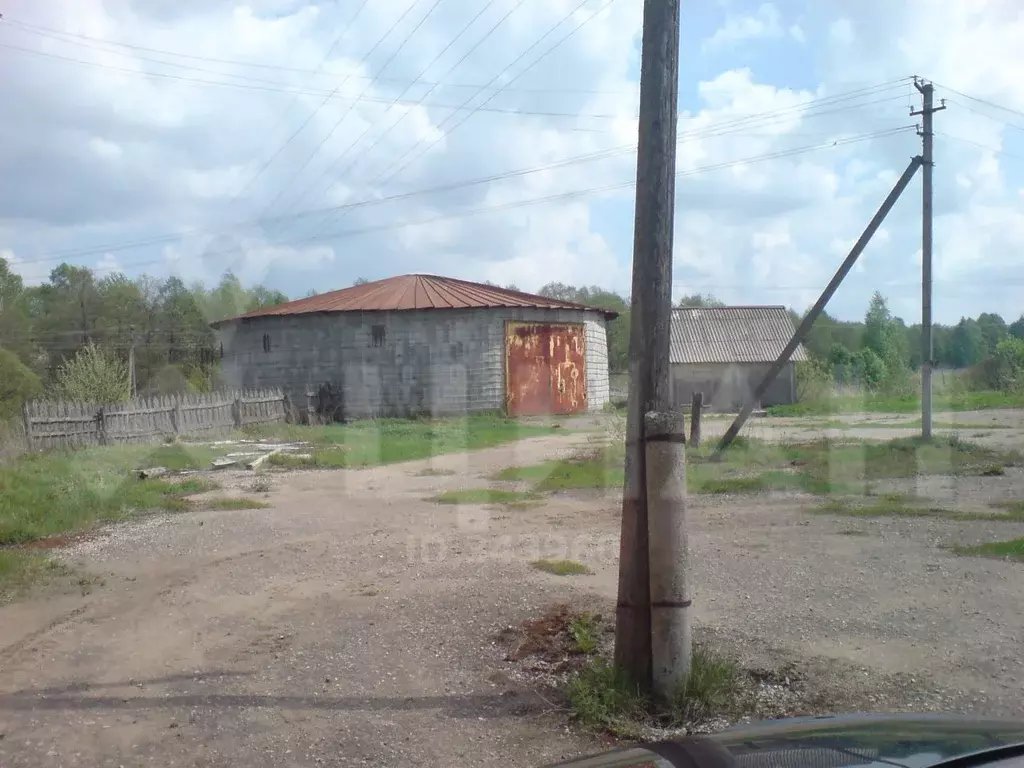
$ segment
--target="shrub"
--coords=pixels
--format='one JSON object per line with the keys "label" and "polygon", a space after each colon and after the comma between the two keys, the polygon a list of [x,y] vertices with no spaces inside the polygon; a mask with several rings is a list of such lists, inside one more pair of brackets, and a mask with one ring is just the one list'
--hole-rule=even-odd
{"label": "shrub", "polygon": [[21,406],[24,401],[39,397],[42,393],[42,385],[38,376],[30,369],[21,362],[15,354],[7,350],[0,349],[0,423],[13,418],[20,412]]}
{"label": "shrub", "polygon": [[129,399],[131,392],[131,382],[127,364],[111,353],[90,343],[79,351],[74,358],[64,363],[60,368],[57,375],[57,390],[60,396],[69,400],[90,403],[115,403]]}
{"label": "shrub", "polygon": [[796,363],[797,398],[800,403],[820,403],[828,400],[832,390],[832,374],[827,364],[813,359]]}
{"label": "shrub", "polygon": [[872,349],[865,347],[858,351],[854,356],[853,364],[857,380],[868,389],[877,389],[886,377],[887,372],[885,363]]}

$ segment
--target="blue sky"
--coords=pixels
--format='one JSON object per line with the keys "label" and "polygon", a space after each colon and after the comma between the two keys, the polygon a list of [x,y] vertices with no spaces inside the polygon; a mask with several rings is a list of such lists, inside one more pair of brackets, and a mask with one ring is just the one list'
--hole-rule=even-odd
{"label": "blue sky", "polygon": [[[475,6],[450,0],[391,0],[374,4],[265,0],[237,4],[10,0],[0,23],[0,67],[18,75],[0,83],[6,113],[0,153],[6,184],[0,209],[0,254],[33,283],[63,259],[95,267],[101,276],[119,271],[212,282],[227,268],[294,296],[348,286],[355,278],[422,272],[515,284],[530,291],[551,280],[629,290],[636,125],[641,0],[500,0]],[[932,79],[950,107],[936,117],[935,314],[946,323],[987,310],[1013,318],[1024,312],[1020,254],[1024,245],[1024,87],[1015,73],[1024,56],[1024,21],[1005,1],[864,3],[720,0],[683,4],[674,292],[711,292],[734,304],[780,303],[803,309],[812,302],[911,157],[921,150],[908,109],[920,101],[908,78],[915,73]],[[920,179],[912,185],[829,308],[843,318],[859,317],[876,288],[888,296],[895,311],[911,322],[920,314]]]}

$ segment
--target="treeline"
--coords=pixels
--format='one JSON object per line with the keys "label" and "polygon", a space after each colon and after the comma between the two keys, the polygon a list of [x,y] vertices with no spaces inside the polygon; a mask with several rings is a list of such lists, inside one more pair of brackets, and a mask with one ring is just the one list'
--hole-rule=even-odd
{"label": "treeline", "polygon": [[[132,385],[139,394],[205,391],[218,386],[219,351],[209,322],[288,301],[283,293],[260,286],[246,289],[230,271],[211,289],[201,284],[186,285],[178,278],[155,279],[147,276],[131,279],[119,273],[101,278],[86,268],[64,264],[54,269],[44,284],[27,287],[0,257],[0,419],[12,416],[23,399],[47,394],[71,397],[91,389],[108,393],[130,392]],[[805,344],[814,361],[810,371],[815,377],[907,394],[913,386],[911,374],[920,367],[921,328],[892,315],[884,296],[875,293],[861,322],[840,321],[826,313],[815,323]],[[952,326],[936,325],[932,334],[936,367],[969,370],[972,384],[979,388],[1006,389],[1024,387],[1024,315],[1010,323],[996,313],[983,313],[976,318],[964,318]],[[596,286],[575,286],[552,281],[537,292],[543,295],[620,313],[608,326],[608,356],[612,372],[628,370],[630,313],[628,298]],[[712,295],[694,294],[683,297],[676,306],[722,306]],[[128,362],[133,358],[134,380]]]}
{"label": "treeline", "polygon": [[[857,322],[840,321],[824,313],[813,325],[805,346],[820,368],[824,368],[839,383],[856,383],[871,389],[882,389],[894,394],[909,394],[913,386],[908,373],[921,369],[921,324],[907,325],[902,319],[893,316],[883,295],[877,291],[871,299],[863,321]],[[982,313],[976,318],[963,318],[955,325],[933,325],[933,365],[940,369],[967,370],[966,383],[973,388],[1009,390],[1024,386],[1024,314],[1010,324],[997,313]]]}
{"label": "treeline", "polygon": [[[813,325],[805,346],[814,362],[812,373],[819,379],[830,378],[841,384],[858,384],[871,389],[884,389],[895,394],[910,394],[915,385],[912,375],[921,366],[921,327],[893,316],[883,295],[875,292],[862,321],[841,321],[824,312]],[[976,318],[963,318],[955,325],[933,325],[933,362],[937,368],[971,370],[967,382],[976,388],[1005,389],[1024,386],[1024,314],[1010,323],[996,313],[982,313]],[[610,323],[608,328],[610,368],[614,371],[627,371],[630,319],[628,298],[597,287],[581,287],[551,282],[539,291],[543,295],[617,311],[621,316]],[[725,305],[713,295],[696,293],[684,296],[675,304],[679,307],[711,307]],[[803,318],[791,310],[795,327]]]}
{"label": "treeline", "polygon": [[[99,278],[90,269],[64,264],[52,270],[46,283],[27,287],[4,259],[0,258],[0,411],[0,418],[7,416],[26,398],[46,394],[72,394],[61,390],[75,379],[87,383],[90,377],[100,376],[106,386],[120,387],[125,375],[131,385],[128,357],[134,357],[135,389],[142,394],[208,390],[215,387],[219,357],[211,321],[287,301],[285,294],[260,286],[246,289],[235,275],[228,273],[211,289],[199,284],[187,285],[175,277],[160,280],[147,276],[131,279],[119,273]],[[80,367],[69,377],[69,364],[80,357]]]}

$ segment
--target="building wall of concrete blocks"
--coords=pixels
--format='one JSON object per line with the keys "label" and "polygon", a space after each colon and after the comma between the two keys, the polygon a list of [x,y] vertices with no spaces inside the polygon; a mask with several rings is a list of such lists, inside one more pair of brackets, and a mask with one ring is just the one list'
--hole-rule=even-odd
{"label": "building wall of concrete blocks", "polygon": [[[771,363],[739,363],[685,364],[677,363],[671,365],[672,399],[676,406],[690,405],[693,392],[700,391],[704,393],[704,402],[717,411],[736,411],[749,401],[761,380],[770,367]],[[759,403],[763,407],[796,402],[795,365],[790,363],[785,366]]]}
{"label": "building wall of concrete blocks", "polygon": [[256,317],[222,325],[218,330],[222,352],[222,365],[225,387],[281,387],[300,408],[306,401],[306,393],[328,383],[340,392],[345,419],[423,414],[444,415],[504,409],[505,403],[505,321],[585,324],[588,409],[597,411],[608,402],[608,374],[605,318],[597,312],[560,310],[495,308],[485,309],[329,313]]}

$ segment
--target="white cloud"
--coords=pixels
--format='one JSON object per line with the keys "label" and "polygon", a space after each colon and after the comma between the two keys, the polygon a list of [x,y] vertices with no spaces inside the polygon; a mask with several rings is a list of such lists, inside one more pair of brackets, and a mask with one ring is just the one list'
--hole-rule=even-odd
{"label": "white cloud", "polygon": [[24,284],[29,286],[38,285],[44,282],[48,279],[50,270],[44,265],[24,262],[12,249],[0,249],[0,259],[6,260],[11,271],[21,276]]}
{"label": "white cloud", "polygon": [[[576,197],[565,193],[627,183],[635,179],[635,154],[617,149],[635,142],[637,40],[642,1],[618,0],[460,126],[462,119],[495,92],[476,89],[511,64],[506,81],[601,5],[592,2],[516,64],[517,57],[577,5],[577,0],[523,4],[451,73],[447,72],[516,2],[499,0],[462,37],[451,41],[481,7],[445,1],[398,50],[432,3],[421,2],[385,37],[409,3],[371,3],[349,28],[351,8],[293,0],[165,4],[56,0],[4,9],[8,20],[209,58],[260,62],[267,68],[245,68],[30,32],[4,22],[3,42],[101,65],[92,67],[0,48],[0,67],[9,72],[0,155],[9,184],[0,192],[0,247],[18,255],[16,270],[43,280],[62,251],[92,249],[70,260],[212,281],[228,268],[296,295],[348,285],[353,278],[426,271],[536,288],[552,279],[629,290],[632,188]],[[706,43],[729,65],[709,72],[684,59],[677,190],[676,290],[714,292],[729,301],[807,306],[827,280],[920,144],[914,133],[832,146],[842,138],[911,124],[906,107],[920,100],[906,81],[825,105],[806,103],[916,73],[934,78],[950,107],[936,117],[936,291],[949,293],[936,309],[951,316],[989,310],[1020,312],[1010,273],[1024,245],[1020,211],[1023,167],[1004,152],[1020,154],[1005,123],[1022,120],[950,89],[1024,111],[1024,88],[1012,64],[1024,48],[1024,26],[1012,3],[958,0],[939,6],[919,0],[894,8],[881,0],[817,6],[788,20],[771,4],[734,0],[722,6],[727,20]],[[916,302],[921,190],[916,180],[894,211],[835,301],[846,315],[860,314],[874,286]],[[548,170],[460,188],[459,182],[550,165]],[[203,86],[195,79],[234,80],[239,88]],[[338,44],[321,74],[313,74],[336,37]],[[294,213],[342,205],[340,210],[297,218]],[[388,181],[382,174],[423,153]],[[561,161],[607,150],[590,163]],[[698,49],[699,40],[684,40],[683,51]],[[336,85],[340,96],[319,107]]]}
{"label": "white cloud", "polygon": [[777,8],[772,3],[762,3],[753,14],[729,14],[724,24],[709,38],[704,41],[703,46],[705,50],[712,50],[755,39],[783,37],[784,33]]}

